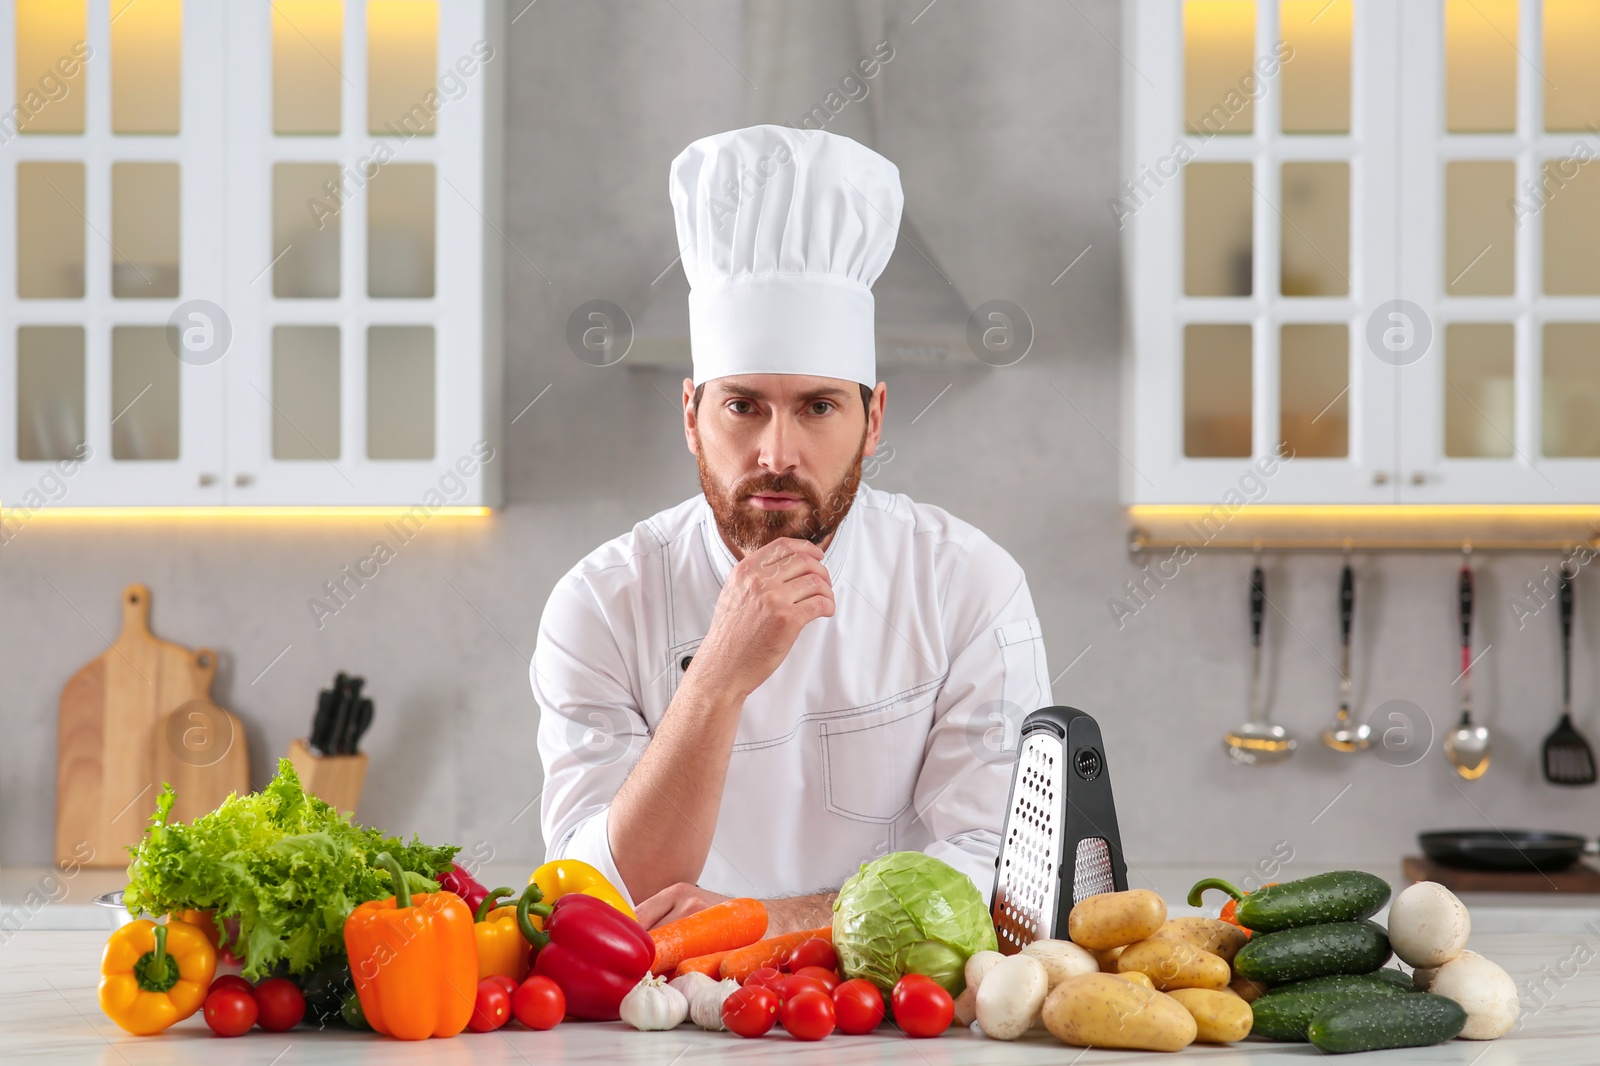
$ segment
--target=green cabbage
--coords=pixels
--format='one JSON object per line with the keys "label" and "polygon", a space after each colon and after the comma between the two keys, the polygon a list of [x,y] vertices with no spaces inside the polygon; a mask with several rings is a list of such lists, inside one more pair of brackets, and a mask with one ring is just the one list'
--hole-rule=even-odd
{"label": "green cabbage", "polygon": [[865,978],[887,993],[904,973],[924,973],[956,997],[965,988],[964,967],[968,957],[980,950],[997,950],[997,938],[987,906],[970,878],[940,860],[918,851],[895,852],[866,864],[842,886],[833,906],[833,942],[844,978]]}
{"label": "green cabbage", "polygon": [[343,924],[356,904],[392,895],[392,877],[373,860],[379,852],[388,851],[397,859],[414,891],[437,891],[432,878],[450,869],[457,846],[427,846],[414,838],[410,844],[361,825],[304,790],[289,760],[281,758],[276,778],[257,794],[232,795],[215,810],[186,823],[168,821],[175,796],[169,783],[165,786],[143,840],[133,849],[124,904],[130,912],[158,915],[189,909],[216,910],[218,919],[238,919],[239,933],[228,946],[245,960],[244,976],[259,979],[281,965],[294,975],[313,970],[326,956],[344,953]]}

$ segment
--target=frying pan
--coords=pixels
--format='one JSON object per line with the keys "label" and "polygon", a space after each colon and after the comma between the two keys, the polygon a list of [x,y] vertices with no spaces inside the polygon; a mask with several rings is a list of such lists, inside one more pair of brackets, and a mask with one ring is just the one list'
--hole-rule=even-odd
{"label": "frying pan", "polygon": [[1585,839],[1576,835],[1538,831],[1488,829],[1484,830],[1443,830],[1419,833],[1419,843],[1427,857],[1447,866],[1478,870],[1551,872],[1567,868],[1577,861],[1583,851]]}

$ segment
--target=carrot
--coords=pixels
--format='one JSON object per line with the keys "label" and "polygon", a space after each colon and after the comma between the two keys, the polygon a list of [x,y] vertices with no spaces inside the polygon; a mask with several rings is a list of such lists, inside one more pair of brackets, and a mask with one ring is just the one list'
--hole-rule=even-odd
{"label": "carrot", "polygon": [[656,974],[671,973],[683,960],[719,951],[741,948],[759,941],[766,931],[768,920],[766,909],[758,900],[736,897],[651,930],[656,952],[652,971]]}
{"label": "carrot", "polygon": [[757,969],[769,966],[775,967],[798,945],[807,939],[819,938],[831,941],[831,925],[815,929],[806,930],[765,939],[730,952],[723,959],[719,973],[722,979],[731,978],[742,982]]}
{"label": "carrot", "polygon": [[679,963],[673,972],[672,977],[676,978],[691,972],[699,972],[715,979],[720,978],[720,968],[723,958],[730,953],[731,949],[693,957],[686,959]]}

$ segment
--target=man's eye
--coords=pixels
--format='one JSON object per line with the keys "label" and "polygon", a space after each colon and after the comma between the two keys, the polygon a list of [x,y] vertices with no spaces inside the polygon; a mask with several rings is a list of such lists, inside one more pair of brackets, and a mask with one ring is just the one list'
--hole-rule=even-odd
{"label": "man's eye", "polygon": [[830,401],[816,401],[812,406],[814,414],[825,414],[834,407]]}
{"label": "man's eye", "polygon": [[749,401],[745,400],[735,400],[730,402],[729,407],[735,413],[748,413],[740,408],[748,407]]}

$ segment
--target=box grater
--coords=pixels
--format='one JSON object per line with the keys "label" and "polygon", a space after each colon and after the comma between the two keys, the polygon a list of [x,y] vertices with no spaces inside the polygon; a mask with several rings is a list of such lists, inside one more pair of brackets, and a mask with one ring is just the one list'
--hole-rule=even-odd
{"label": "box grater", "polygon": [[1053,706],[1031,712],[1023,722],[1003,830],[991,913],[1002,953],[1011,954],[1037,939],[1066,938],[1068,915],[1074,903],[1090,895],[1127,889],[1127,879],[1104,747],[1098,726],[1091,716],[1073,707]]}

